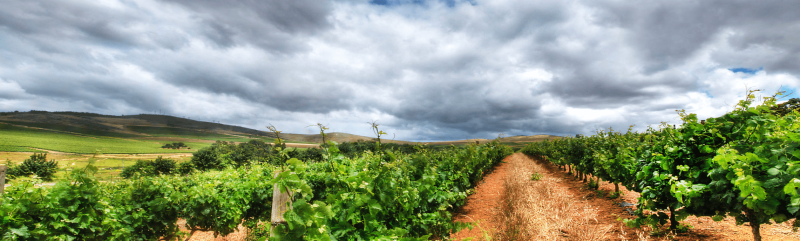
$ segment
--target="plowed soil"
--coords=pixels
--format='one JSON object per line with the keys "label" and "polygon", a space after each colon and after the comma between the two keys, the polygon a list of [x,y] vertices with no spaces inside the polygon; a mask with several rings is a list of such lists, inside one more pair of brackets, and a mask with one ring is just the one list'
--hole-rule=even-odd
{"label": "plowed soil", "polygon": [[[524,154],[518,153],[508,157],[480,182],[475,189],[475,193],[469,196],[467,204],[454,214],[454,221],[478,223],[472,230],[463,230],[450,236],[456,240],[463,240],[467,238],[474,240],[498,240],[498,233],[507,228],[502,217],[503,213],[508,211],[503,209],[505,188],[503,184],[504,178],[509,175],[512,162],[522,162],[534,164],[543,176],[542,180],[551,178],[554,188],[565,191],[580,205],[591,207],[593,218],[597,222],[590,225],[600,227],[611,227],[603,239],[608,240],[753,240],[750,226],[746,224],[737,226],[733,218],[728,218],[719,222],[715,222],[709,217],[690,217],[680,222],[693,227],[687,232],[678,234],[663,232],[654,232],[649,227],[637,228],[628,228],[619,219],[634,218],[620,203],[629,203],[635,205],[627,208],[635,209],[639,194],[620,187],[623,196],[613,199],[607,196],[614,191],[614,184],[601,181],[598,191],[587,188],[584,182],[553,165],[544,161],[532,159]],[[791,221],[780,224],[761,224],[761,232],[763,240],[800,240],[800,233],[792,232]],[[562,235],[551,238],[561,240],[578,240],[562,230]]]}

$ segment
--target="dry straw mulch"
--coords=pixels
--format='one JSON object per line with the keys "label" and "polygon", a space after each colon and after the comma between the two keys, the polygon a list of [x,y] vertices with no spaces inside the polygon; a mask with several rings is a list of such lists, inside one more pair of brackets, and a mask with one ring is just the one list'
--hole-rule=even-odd
{"label": "dry straw mulch", "polygon": [[[504,198],[504,207],[502,219],[505,225],[504,229],[495,236],[501,240],[606,240],[610,238],[610,232],[614,227],[610,224],[602,223],[597,221],[598,210],[570,192],[569,188],[560,184],[563,180],[552,175],[548,175],[550,171],[529,159],[526,155],[517,153],[509,160],[510,164],[509,173],[504,180],[505,193]],[[541,175],[537,181],[530,178],[535,174]]]}

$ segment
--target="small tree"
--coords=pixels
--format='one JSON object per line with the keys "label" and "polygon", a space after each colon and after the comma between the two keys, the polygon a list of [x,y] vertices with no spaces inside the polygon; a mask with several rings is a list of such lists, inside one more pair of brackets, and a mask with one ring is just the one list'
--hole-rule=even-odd
{"label": "small tree", "polygon": [[153,169],[154,170],[156,175],[163,174],[169,175],[174,173],[175,170],[177,165],[175,161],[171,159],[166,158],[162,158],[162,156],[158,156],[152,163]]}
{"label": "small tree", "polygon": [[46,158],[47,153],[35,153],[28,158],[19,165],[9,167],[11,168],[7,171],[13,176],[26,176],[35,175],[40,178],[44,181],[51,181],[57,170],[57,163],[55,160],[47,161]]}

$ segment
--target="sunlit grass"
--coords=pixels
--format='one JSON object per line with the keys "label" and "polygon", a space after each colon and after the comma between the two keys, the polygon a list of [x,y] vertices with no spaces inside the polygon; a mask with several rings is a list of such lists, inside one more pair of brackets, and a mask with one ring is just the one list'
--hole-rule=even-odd
{"label": "sunlit grass", "polygon": [[[160,155],[156,154],[100,154],[96,156],[92,154],[49,153],[46,160],[55,160],[58,164],[58,171],[54,178],[54,182],[65,178],[70,170],[85,168],[89,163],[91,158],[95,160],[94,164],[98,169],[97,176],[99,180],[108,181],[119,179],[119,175],[125,167],[135,164],[137,160],[153,160]],[[0,152],[0,158],[4,165],[7,161],[13,164],[19,164],[30,157],[30,153],[14,152]],[[166,154],[162,157],[175,160],[180,163],[191,160],[191,154]]]}
{"label": "sunlit grass", "polygon": [[153,141],[127,139],[106,137],[77,135],[34,129],[13,126],[5,124],[0,124],[0,142],[7,146],[15,147],[34,148],[63,152],[76,153],[93,153],[97,152],[106,153],[171,153],[190,152],[210,145],[210,143],[194,142],[185,142],[192,150],[183,149],[179,150],[167,149],[161,149],[164,143]]}

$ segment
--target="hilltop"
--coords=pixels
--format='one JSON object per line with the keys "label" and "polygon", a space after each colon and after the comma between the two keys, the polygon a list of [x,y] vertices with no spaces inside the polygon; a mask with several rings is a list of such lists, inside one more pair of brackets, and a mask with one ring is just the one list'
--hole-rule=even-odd
{"label": "hilltop", "polygon": [[[118,116],[76,112],[60,112],[33,111],[29,112],[8,112],[0,113],[0,122],[20,126],[83,135],[112,136],[118,136],[157,139],[165,139],[169,136],[178,141],[183,136],[220,136],[254,138],[265,138],[272,139],[276,137],[274,133],[237,126],[211,122],[194,120],[175,116],[146,114]],[[320,134],[312,135],[285,133],[280,136],[290,142],[313,143],[319,143],[322,139]],[[374,138],[344,133],[329,133],[327,139],[339,142],[370,141]]]}
{"label": "hilltop", "polygon": [[[271,140],[275,138],[275,133],[237,126],[165,115],[146,114],[118,116],[79,112],[63,112],[32,111],[28,112],[6,112],[0,113],[0,123],[22,127],[76,135],[130,138],[142,140],[168,141],[204,142],[209,143],[218,140],[242,142],[252,139],[258,139]],[[552,135],[534,135],[530,136],[516,136],[499,138],[501,142],[519,146],[525,143],[560,138]],[[322,142],[322,136],[318,134],[302,134],[282,133],[281,137],[289,142],[312,144]],[[344,133],[327,133],[327,139],[338,142],[374,141],[376,138]],[[434,142],[425,143],[433,145],[459,145],[490,142],[490,139],[469,139],[465,140]],[[414,142],[384,139],[383,141],[401,144]]]}

